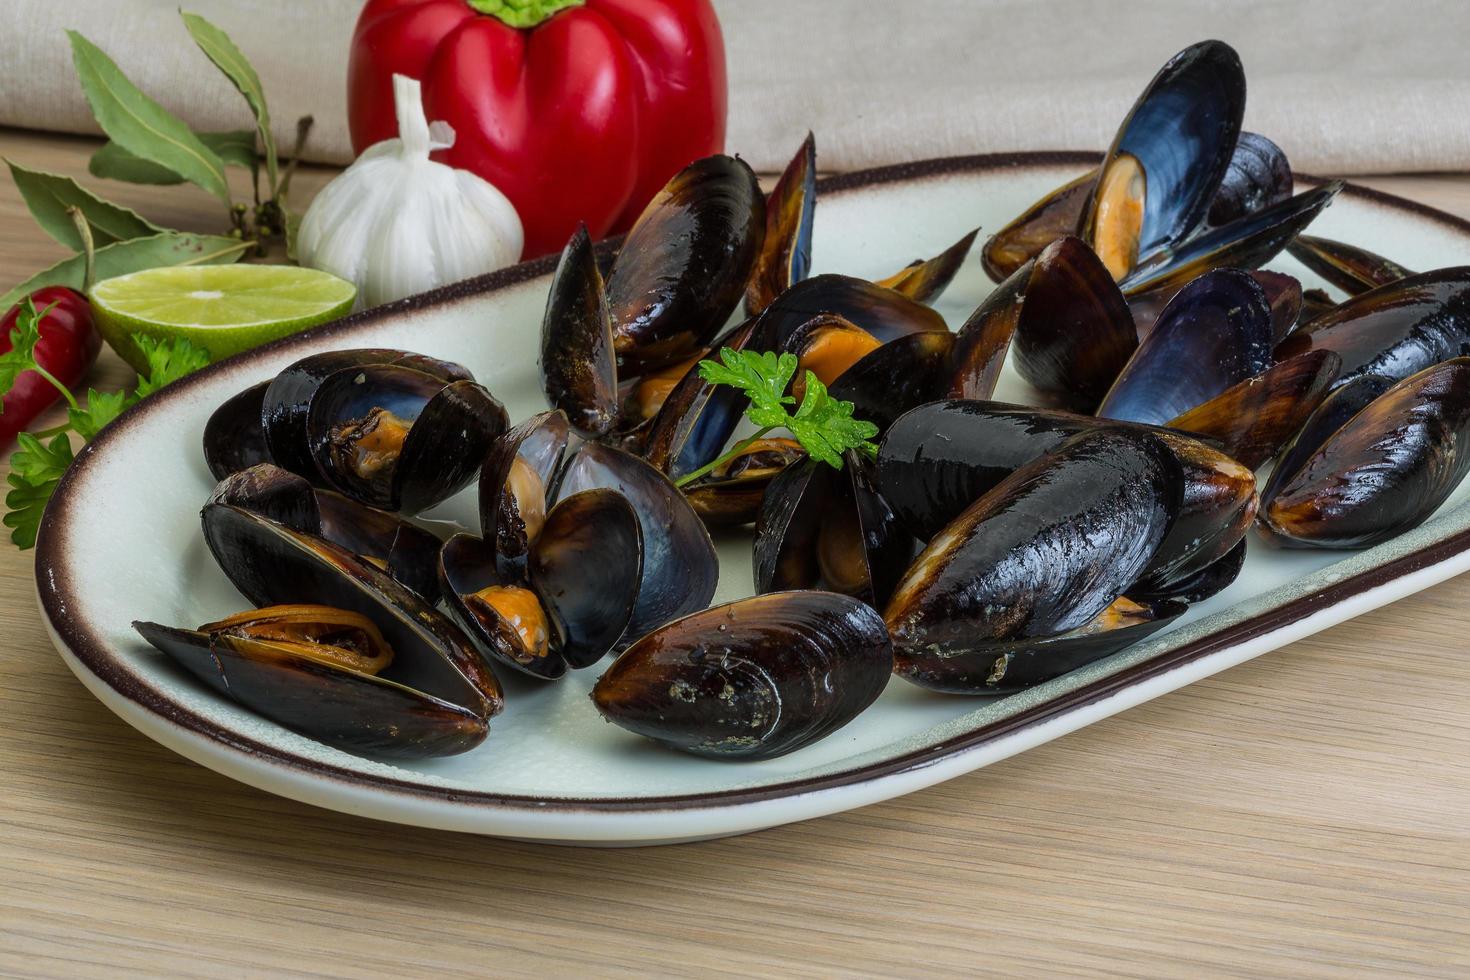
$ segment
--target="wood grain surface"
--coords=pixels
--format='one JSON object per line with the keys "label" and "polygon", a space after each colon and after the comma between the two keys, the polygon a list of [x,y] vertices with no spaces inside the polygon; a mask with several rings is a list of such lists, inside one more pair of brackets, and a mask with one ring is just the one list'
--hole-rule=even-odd
{"label": "wood grain surface", "polygon": [[[1450,582],[982,771],[881,806],[734,839],[676,847],[596,851],[530,845],[398,827],[314,809],[248,788],[181,759],[133,731],[84,691],[52,650],[36,610],[30,557],[5,546],[0,562],[0,974],[62,976],[143,974],[419,976],[446,970],[486,975],[650,974],[776,976],[823,974],[1467,975],[1470,958],[1470,577]],[[0,282],[13,283],[64,254],[35,227],[8,181],[0,189]],[[107,185],[104,192],[166,225],[215,231],[218,206],[200,191]],[[93,141],[0,132],[0,153],[30,166],[83,177]],[[1382,178],[1364,182],[1470,217],[1470,177]],[[108,354],[97,370],[97,383],[123,381],[127,372]],[[312,172],[298,186],[315,190],[330,174]]]}

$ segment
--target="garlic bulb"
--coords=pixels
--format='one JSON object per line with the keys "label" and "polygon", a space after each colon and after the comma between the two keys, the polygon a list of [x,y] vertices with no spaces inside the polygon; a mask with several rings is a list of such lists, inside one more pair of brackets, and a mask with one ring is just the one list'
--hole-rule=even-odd
{"label": "garlic bulb", "polygon": [[393,80],[399,137],[374,144],[318,194],[303,218],[295,243],[300,264],[332,273],[358,285],[358,307],[374,306],[441,285],[498,269],[518,261],[523,245],[523,227],[513,205],[498,189],[475,174],[430,160],[430,152],[453,145],[454,131],[444,122],[427,123],[419,81],[397,74]]}

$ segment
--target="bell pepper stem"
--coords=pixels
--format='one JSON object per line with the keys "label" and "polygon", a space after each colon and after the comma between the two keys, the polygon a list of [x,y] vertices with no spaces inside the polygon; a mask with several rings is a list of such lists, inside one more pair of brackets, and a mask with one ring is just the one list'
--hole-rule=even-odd
{"label": "bell pepper stem", "polygon": [[697,469],[687,474],[675,481],[675,486],[681,488],[703,476],[720,466],[734,459],[747,448],[763,438],[772,431],[774,427],[768,427],[760,430],[753,435],[735,444],[727,453]]}
{"label": "bell pepper stem", "polygon": [[586,0],[466,0],[467,5],[478,13],[494,17],[513,28],[522,29],[533,28],[562,10],[583,5]]}

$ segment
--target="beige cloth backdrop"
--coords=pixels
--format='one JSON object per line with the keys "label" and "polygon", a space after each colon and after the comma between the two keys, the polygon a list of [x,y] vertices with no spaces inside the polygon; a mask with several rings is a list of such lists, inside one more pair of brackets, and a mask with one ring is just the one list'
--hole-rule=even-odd
{"label": "beige cloth backdrop", "polygon": [[[1277,139],[1299,169],[1327,173],[1470,169],[1470,2],[1462,0],[1387,3],[1358,0],[1062,0],[716,0],[726,34],[731,84],[729,147],[763,170],[779,168],[808,128],[817,132],[823,170],[844,170],[923,157],[999,150],[1102,148],[1141,86],[1167,57],[1192,40],[1220,36],[1240,49],[1251,84],[1246,124]],[[0,123],[67,131],[96,131],[71,70],[64,28],[77,28],[112,55],[135,82],[200,129],[240,128],[248,118],[238,96],[193,48],[177,17],[178,0],[2,0]],[[224,26],[260,69],[286,147],[295,118],[310,111],[318,119],[308,156],[339,163],[350,158],[344,111],[346,51],[360,0],[189,0],[187,6]]]}

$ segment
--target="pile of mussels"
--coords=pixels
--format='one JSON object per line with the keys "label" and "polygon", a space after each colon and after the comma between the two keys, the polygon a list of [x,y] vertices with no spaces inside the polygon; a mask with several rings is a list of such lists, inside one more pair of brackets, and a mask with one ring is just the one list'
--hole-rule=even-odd
{"label": "pile of mussels", "polygon": [[[808,273],[816,187],[810,137],[768,198],[745,163],[722,155],[692,163],[657,196],[613,256],[578,234],[560,257],[542,327],[540,367],[551,410],[511,426],[502,405],[460,366],[393,349],[346,350],[310,356],[220,406],[205,430],[205,457],[219,484],[201,513],[208,548],[253,609],[191,630],[139,622],[141,635],[222,694],[294,730],[365,755],[415,757],[457,753],[479,744],[504,700],[494,672],[504,667],[550,681],[618,652],[591,695],[601,714],[631,731],[705,757],[755,759],[786,753],[841,728],[876,699],[892,674],[935,691],[1003,696],[1125,648],[1228,585],[1241,570],[1249,527],[1280,547],[1364,547],[1419,524],[1456,488],[1470,461],[1470,267],[1415,274],[1363,249],[1302,234],[1340,185],[1293,194],[1291,170],[1273,142],[1240,130],[1246,85],[1236,52],[1213,40],[1187,48],[1162,68],[1128,114],[1100,167],[1049,194],[984,244],[982,264],[999,284],[957,333],[926,304],[947,287],[975,237],[879,281]],[[694,365],[719,348],[789,352],[883,431],[876,460],[853,452],[840,470],[805,458],[798,442],[767,439],[680,489],[673,482],[719,458],[740,422],[744,393],[705,382]],[[754,524],[755,597],[708,609],[719,571],[708,528]],[[443,540],[412,518],[478,480],[481,528]],[[1348,296],[1342,303],[1260,266],[1285,249]],[[1048,408],[989,401],[1006,356]],[[1259,494],[1255,470],[1276,461]]]}

